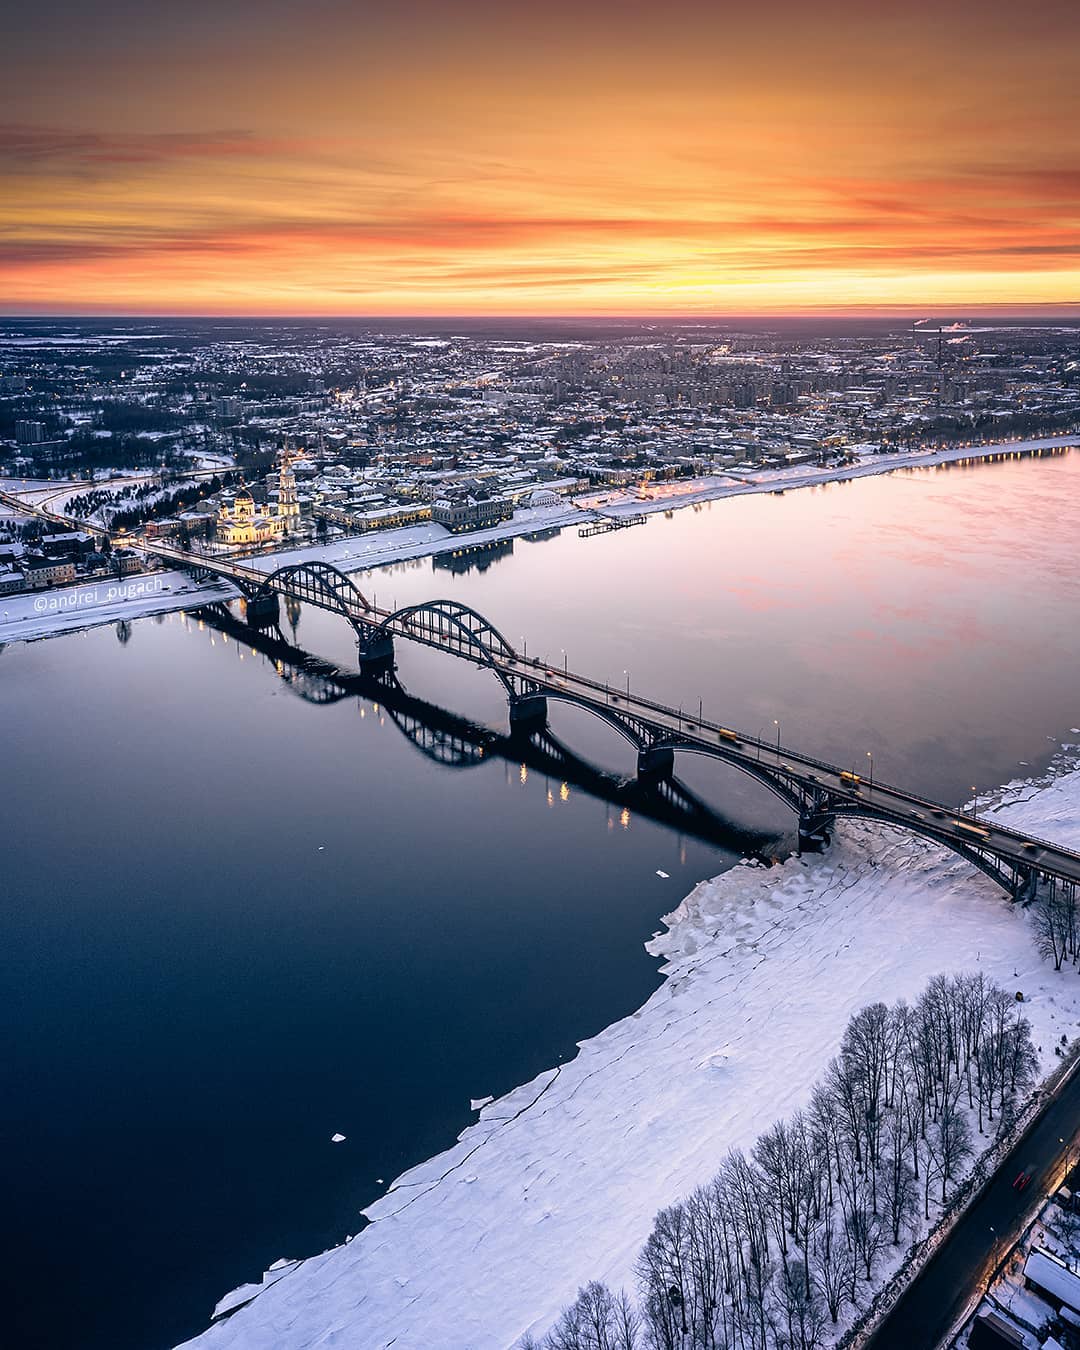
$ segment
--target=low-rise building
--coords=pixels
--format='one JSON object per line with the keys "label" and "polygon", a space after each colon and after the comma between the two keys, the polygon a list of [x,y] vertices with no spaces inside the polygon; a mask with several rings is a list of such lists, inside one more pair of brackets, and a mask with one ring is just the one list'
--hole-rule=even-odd
{"label": "low-rise building", "polygon": [[94,542],[92,536],[83,530],[42,535],[40,543],[43,550],[52,556],[63,555],[82,557],[93,551]]}
{"label": "low-rise building", "polygon": [[119,578],[139,572],[143,569],[143,560],[140,554],[133,549],[125,548],[120,548],[112,550],[111,561],[114,569]]}
{"label": "low-rise building", "polygon": [[27,587],[31,589],[41,589],[52,585],[69,583],[75,580],[75,563],[69,558],[27,558],[23,564]]}
{"label": "low-rise building", "polygon": [[444,497],[433,502],[431,509],[431,519],[453,533],[485,528],[512,519],[514,510],[513,502],[505,498],[493,497],[479,498],[468,495],[460,497]]}

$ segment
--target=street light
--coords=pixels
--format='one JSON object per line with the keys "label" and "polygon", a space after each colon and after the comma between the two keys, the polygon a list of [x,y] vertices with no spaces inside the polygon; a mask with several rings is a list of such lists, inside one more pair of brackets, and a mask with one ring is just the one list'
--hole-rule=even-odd
{"label": "street light", "polygon": [[780,750],[781,728],[780,722],[776,719],[774,719],[774,724],[776,727],[776,750],[777,760],[779,763],[780,755]]}
{"label": "street light", "polygon": [[872,752],[866,751],[869,762],[869,792],[873,792],[873,756]]}
{"label": "street light", "polygon": [[567,674],[567,654],[565,649],[561,649],[561,653],[564,659],[563,663],[564,667],[564,678]]}
{"label": "street light", "polygon": [[626,695],[629,699],[630,691],[630,677],[628,671],[624,669],[623,673],[626,678]]}
{"label": "street light", "polygon": [[978,804],[977,787],[972,784],[973,802],[973,818],[978,819]]}

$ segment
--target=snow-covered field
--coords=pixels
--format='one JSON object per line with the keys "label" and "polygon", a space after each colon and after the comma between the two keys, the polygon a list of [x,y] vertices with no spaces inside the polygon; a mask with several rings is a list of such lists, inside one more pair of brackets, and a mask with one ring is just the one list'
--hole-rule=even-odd
{"label": "snow-covered field", "polygon": [[[372,1224],[344,1246],[271,1273],[264,1286],[248,1286],[228,1303],[251,1300],[189,1344],[203,1350],[302,1350],[307,1347],[389,1347],[399,1350],[504,1350],[528,1330],[541,1333],[591,1277],[630,1287],[634,1260],[657,1210],[711,1178],[729,1147],[750,1145],[765,1126],[803,1104],[833,1053],[849,1015],[868,1001],[914,999],[935,972],[980,969],[1010,989],[1022,990],[1045,1071],[1053,1065],[1053,1043],[1080,1028],[1080,985],[1073,970],[1056,973],[1036,955],[1025,914],[964,861],[928,843],[884,827],[844,821],[830,850],[770,868],[745,863],[695,889],[671,914],[649,949],[666,959],[664,982],[640,1010],[581,1045],[579,1056],[486,1106],[453,1148],[402,1175],[367,1213]],[[1073,763],[1047,782],[1011,784],[988,809],[1041,836],[1080,846],[1080,769]],[[462,1083],[462,1096],[483,1094],[485,1084]]]}

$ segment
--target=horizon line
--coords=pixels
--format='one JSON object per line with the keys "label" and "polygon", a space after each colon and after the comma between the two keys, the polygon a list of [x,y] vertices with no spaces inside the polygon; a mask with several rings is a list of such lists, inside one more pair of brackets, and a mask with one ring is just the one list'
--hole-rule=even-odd
{"label": "horizon line", "polygon": [[698,323],[815,318],[902,318],[927,324],[939,318],[987,317],[1010,318],[1080,318],[1080,300],[1019,306],[989,305],[936,307],[933,303],[888,306],[796,307],[789,310],[697,311],[622,310],[574,311],[405,311],[349,312],[229,310],[110,309],[80,310],[49,309],[0,311],[0,321],[58,319],[68,320],[135,319],[209,320],[216,319],[354,321],[582,321],[674,321]]}

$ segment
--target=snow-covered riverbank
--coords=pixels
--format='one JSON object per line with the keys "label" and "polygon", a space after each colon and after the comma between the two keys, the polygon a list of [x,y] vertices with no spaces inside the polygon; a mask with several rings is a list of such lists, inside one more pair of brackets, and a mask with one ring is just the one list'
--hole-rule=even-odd
{"label": "snow-covered riverbank", "polygon": [[[849,1015],[868,1001],[916,997],[935,972],[976,969],[1023,994],[1045,1071],[1053,1064],[1053,1044],[1080,1027],[1080,989],[1074,970],[1056,972],[1035,953],[1027,915],[964,861],[919,839],[879,826],[844,822],[830,850],[771,868],[745,864],[697,887],[673,912],[649,949],[665,959],[663,983],[640,1010],[581,1045],[578,1057],[487,1105],[454,1147],[405,1174],[367,1212],[372,1224],[348,1244],[273,1273],[229,1302],[251,1301],[189,1344],[203,1350],[298,1350],[316,1346],[493,1349],[511,1346],[526,1330],[543,1331],[589,1278],[630,1286],[633,1263],[657,1210],[710,1178],[729,1147],[747,1146],[776,1118],[801,1106],[833,1053]],[[1010,784],[988,808],[1022,829],[1080,846],[1080,771],[1075,762],[1044,782]],[[487,1085],[469,1083],[461,1091],[479,1098]]]}
{"label": "snow-covered riverbank", "polygon": [[700,479],[679,479],[649,485],[647,501],[631,493],[601,494],[582,500],[600,504],[606,514],[630,514],[672,510],[713,500],[769,492],[788,491],[875,476],[907,468],[930,467],[992,459],[999,456],[1080,445],[1080,436],[1061,436],[938,450],[866,454],[850,465],[819,468],[803,465],[779,469],[736,470]]}
{"label": "snow-covered riverbank", "polygon": [[[844,467],[756,470],[650,485],[648,499],[623,491],[600,492],[576,501],[519,510],[510,522],[455,536],[436,524],[417,525],[270,553],[246,561],[266,572],[297,561],[324,561],[352,574],[415,559],[587,523],[600,511],[605,515],[655,514],[724,498],[790,490],[888,473],[900,469],[993,458],[1001,454],[1080,445],[1080,435],[1011,442],[950,450],[867,456],[858,463]],[[195,585],[180,573],[162,574],[162,585],[140,595],[111,596],[107,585],[81,587],[43,593],[63,600],[42,608],[40,595],[13,595],[0,602],[0,643],[38,638],[100,624],[194,606],[236,596],[232,587]],[[75,600],[68,592],[85,591],[84,599]]]}
{"label": "snow-covered riverbank", "polygon": [[236,598],[239,593],[231,584],[221,581],[196,582],[184,571],[134,574],[120,579],[113,577],[98,578],[63,587],[0,597],[0,644],[51,637],[93,626],[144,617]]}

